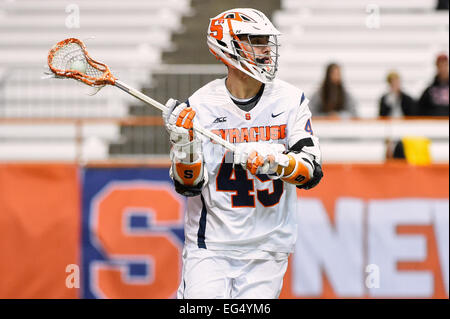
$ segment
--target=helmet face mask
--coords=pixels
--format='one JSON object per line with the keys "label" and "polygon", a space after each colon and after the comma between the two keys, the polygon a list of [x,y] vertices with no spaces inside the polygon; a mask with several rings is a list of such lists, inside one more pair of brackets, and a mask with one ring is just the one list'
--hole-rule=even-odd
{"label": "helmet face mask", "polygon": [[278,66],[278,36],[280,33],[272,24],[263,13],[253,9],[233,9],[224,12],[211,19],[208,30],[207,43],[212,53],[220,60],[228,66],[236,68],[259,81],[265,83],[271,82],[275,77]]}
{"label": "helmet face mask", "polygon": [[242,63],[244,61],[249,64],[256,67],[266,77],[268,81],[272,81],[275,77],[278,64],[278,42],[276,36],[256,35],[251,35],[247,34],[238,36],[240,41],[234,40],[233,41],[235,49],[241,63],[245,68],[246,64]]}

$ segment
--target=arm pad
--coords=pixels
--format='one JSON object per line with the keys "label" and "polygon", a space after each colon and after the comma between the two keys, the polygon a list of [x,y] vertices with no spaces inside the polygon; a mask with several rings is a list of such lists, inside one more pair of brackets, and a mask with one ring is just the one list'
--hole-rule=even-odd
{"label": "arm pad", "polygon": [[319,183],[323,176],[323,172],[320,164],[318,163],[314,160],[313,162],[314,166],[314,170],[313,175],[311,179],[305,183],[301,185],[296,185],[297,188],[302,189],[308,190],[314,187]]}
{"label": "arm pad", "polygon": [[171,153],[172,164],[169,172],[170,176],[174,182],[175,189],[179,194],[190,197],[191,196],[196,196],[200,194],[203,186],[208,182],[208,175],[206,169],[206,167],[203,162],[203,157],[201,153],[196,153],[196,160],[193,162],[189,162],[183,155],[182,159],[177,157],[177,152],[173,152],[172,148]]}
{"label": "arm pad", "polygon": [[202,180],[198,185],[194,186],[186,186],[182,184],[175,179],[174,178],[174,183],[176,192],[184,196],[189,197],[197,196],[201,194],[202,190],[205,180]]}
{"label": "arm pad", "polygon": [[312,162],[314,157],[306,153],[302,152],[298,153],[294,152],[289,152],[286,154],[289,159],[289,163],[283,170],[281,175],[281,179],[286,182],[296,185],[302,185],[308,182],[312,178],[313,174],[314,167]]}
{"label": "arm pad", "polygon": [[321,155],[320,150],[317,139],[313,137],[309,137],[307,138],[301,139],[290,148],[289,151],[295,153],[301,154],[305,154],[309,155],[308,160],[309,158],[313,169],[309,180],[301,184],[297,184],[296,187],[300,189],[304,189],[308,190],[316,186],[321,180],[323,176],[323,172],[321,166]]}

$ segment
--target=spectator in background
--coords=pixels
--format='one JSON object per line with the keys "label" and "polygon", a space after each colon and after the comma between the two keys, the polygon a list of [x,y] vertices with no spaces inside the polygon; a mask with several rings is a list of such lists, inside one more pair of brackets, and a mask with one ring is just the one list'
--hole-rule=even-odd
{"label": "spectator in background", "polygon": [[343,118],[356,117],[355,100],[344,87],[341,76],[341,69],[339,65],[335,63],[331,63],[327,66],[325,78],[320,88],[316,93],[312,95],[309,106],[313,116],[327,116]]}
{"label": "spectator in background", "polygon": [[449,10],[449,0],[437,0],[436,10]]}
{"label": "spectator in background", "polygon": [[425,116],[449,116],[449,71],[448,56],[445,54],[440,54],[436,60],[437,73],[432,84],[425,89],[418,103],[418,115]]}
{"label": "spectator in background", "polygon": [[415,115],[415,102],[413,98],[406,94],[401,90],[401,84],[400,77],[398,73],[392,70],[388,75],[386,80],[389,86],[389,92],[383,95],[380,100],[379,107],[379,116],[386,116],[395,117],[410,116]]}

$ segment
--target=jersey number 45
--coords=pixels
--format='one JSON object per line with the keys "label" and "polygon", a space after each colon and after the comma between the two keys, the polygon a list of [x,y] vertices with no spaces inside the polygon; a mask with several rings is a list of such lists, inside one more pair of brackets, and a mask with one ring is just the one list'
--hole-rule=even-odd
{"label": "jersey number 45", "polygon": [[265,207],[270,207],[278,204],[282,195],[284,190],[283,181],[270,179],[267,175],[260,174],[255,177],[263,183],[273,183],[273,190],[271,193],[267,184],[267,188],[256,190],[256,194],[255,194],[254,179],[249,179],[246,170],[239,166],[234,167],[233,162],[233,153],[228,151],[227,151],[224,156],[216,178],[216,185],[217,191],[230,192],[235,193],[231,195],[231,204],[233,208],[242,207],[255,207],[255,195],[258,201]]}

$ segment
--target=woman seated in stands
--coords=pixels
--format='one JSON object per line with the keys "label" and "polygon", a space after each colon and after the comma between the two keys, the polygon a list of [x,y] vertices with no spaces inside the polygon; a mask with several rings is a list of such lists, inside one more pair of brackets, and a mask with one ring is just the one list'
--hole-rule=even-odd
{"label": "woman seated in stands", "polygon": [[436,60],[436,65],[437,71],[432,84],[425,89],[418,102],[418,115],[423,116],[449,116],[449,63],[447,54],[443,53],[438,56]]}
{"label": "woman seated in stands", "polygon": [[406,116],[411,116],[416,115],[416,103],[414,99],[405,93],[401,89],[401,83],[399,74],[395,71],[391,71],[388,75],[386,79],[389,86],[389,91],[383,95],[380,99],[379,104],[379,116],[399,117]]}
{"label": "woman seated in stands", "polygon": [[330,63],[326,69],[326,75],[321,87],[311,98],[309,106],[313,116],[324,116],[341,118],[357,117],[354,99],[345,88],[341,76],[341,69],[339,65],[335,63]]}

